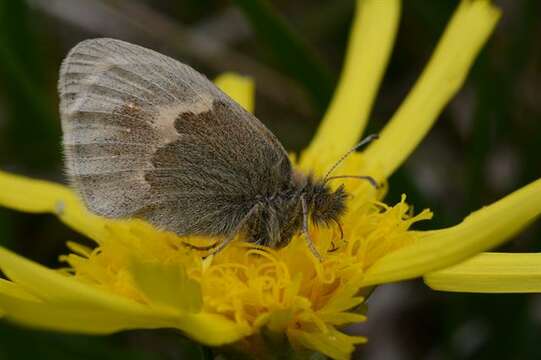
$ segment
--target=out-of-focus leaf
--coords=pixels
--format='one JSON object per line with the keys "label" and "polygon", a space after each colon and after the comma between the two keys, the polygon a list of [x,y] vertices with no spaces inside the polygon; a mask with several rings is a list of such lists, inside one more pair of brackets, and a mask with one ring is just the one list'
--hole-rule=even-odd
{"label": "out-of-focus leaf", "polygon": [[0,358],[5,359],[48,359],[65,360],[72,359],[89,360],[93,359],[108,360],[126,359],[135,360],[159,360],[158,356],[144,351],[126,350],[121,347],[114,345],[108,338],[77,335],[58,334],[24,329],[9,325],[4,325],[0,327],[0,337],[2,340],[0,344]]}
{"label": "out-of-focus leaf", "polygon": [[271,55],[285,73],[299,82],[308,91],[318,110],[323,111],[330,99],[333,89],[333,80],[329,70],[298,34],[294,32],[284,19],[280,16],[267,0],[234,0],[251,24],[262,44],[270,51]]}
{"label": "out-of-focus leaf", "polygon": [[8,119],[6,123],[6,131],[1,134],[3,137],[0,145],[2,152],[0,160],[12,162],[19,161],[36,169],[47,169],[60,158],[57,146],[59,125],[53,108],[55,91],[48,91],[45,85],[46,69],[43,63],[44,55],[39,51],[40,47],[31,27],[36,24],[36,18],[30,20],[28,7],[25,1],[20,0],[0,1],[0,92],[5,96]]}
{"label": "out-of-focus leaf", "polygon": [[171,331],[127,333],[108,337],[80,335],[48,332],[22,328],[3,322],[0,326],[0,359],[44,359],[67,360],[75,359],[82,360],[149,360],[170,359],[203,360],[212,359],[210,350],[189,340],[178,333]]}

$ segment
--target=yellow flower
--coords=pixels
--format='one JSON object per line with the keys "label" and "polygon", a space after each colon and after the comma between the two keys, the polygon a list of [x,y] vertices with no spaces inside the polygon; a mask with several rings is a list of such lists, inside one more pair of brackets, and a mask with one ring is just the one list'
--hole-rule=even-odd
{"label": "yellow flower", "polygon": [[[347,335],[339,331],[340,326],[367,320],[358,311],[366,296],[375,285],[423,276],[428,285],[438,290],[485,292],[537,292],[541,290],[540,254],[509,254],[481,253],[508,239],[541,213],[541,180],[534,182],[493,204],[473,213],[456,226],[434,231],[411,231],[413,222],[432,218],[428,209],[414,216],[405,198],[393,207],[382,203],[386,188],[376,190],[362,182],[346,179],[344,183],[349,193],[348,211],[342,220],[344,237],[334,228],[311,228],[310,233],[323,257],[322,262],[313,257],[301,236],[295,236],[288,247],[278,250],[258,248],[237,240],[218,254],[205,258],[181,243],[201,244],[213,240],[201,238],[180,238],[172,234],[159,232],[138,220],[112,221],[88,213],[72,191],[61,185],[0,173],[0,204],[20,211],[56,214],[61,221],[95,241],[95,249],[68,242],[70,253],[60,257],[67,264],[65,269],[51,270],[0,247],[0,268],[9,280],[0,279],[0,314],[12,321],[38,328],[95,334],[105,334],[128,329],[173,328],[202,343],[213,346],[237,343],[257,353],[259,344],[270,336],[286,336],[293,347],[313,349],[336,359],[348,359],[356,344],[365,342],[365,338]],[[339,174],[368,174],[384,182],[408,156],[425,135],[444,107],[461,86],[474,59],[494,28],[501,13],[487,0],[462,0],[430,61],[411,92],[375,142],[362,153],[354,153],[338,169]],[[360,139],[392,48],[400,13],[400,0],[359,0],[343,72],[333,100],[312,143],[294,162],[300,169],[321,175]],[[218,85],[252,112],[253,108],[253,83],[248,79],[227,73],[217,80]]]}

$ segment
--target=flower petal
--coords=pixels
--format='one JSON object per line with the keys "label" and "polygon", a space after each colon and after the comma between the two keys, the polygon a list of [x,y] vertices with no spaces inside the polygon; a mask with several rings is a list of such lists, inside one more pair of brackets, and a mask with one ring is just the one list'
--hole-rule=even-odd
{"label": "flower petal", "polygon": [[7,285],[5,280],[0,288],[0,308],[5,311],[7,317],[26,324],[54,329],[95,333],[105,333],[129,328],[144,327],[172,327],[178,320],[178,313],[153,310],[135,302],[82,283],[73,278],[49,269],[21,257],[3,248],[0,248],[0,269],[13,282]]}
{"label": "flower petal", "polygon": [[38,180],[34,180],[24,177],[4,172],[0,172],[0,187],[2,190],[0,193],[0,205],[20,211],[35,213],[40,213],[49,212],[53,213],[61,211],[59,201],[59,199],[73,199],[74,195],[67,187],[54,183]]}
{"label": "flower petal", "polygon": [[368,319],[365,315],[354,313],[323,313],[319,312],[318,315],[322,321],[328,324],[339,326],[349,324],[355,324],[364,322]]}
{"label": "flower petal", "polygon": [[178,309],[147,306],[80,282],[75,279],[27,260],[5,249],[0,248],[0,268],[12,282],[1,280],[0,285],[0,308],[8,319],[33,327],[62,331],[96,334],[105,334],[130,329],[178,328],[193,338],[208,345],[220,345],[236,341],[250,333],[248,329],[220,315],[183,312]]}
{"label": "flower petal", "polygon": [[5,317],[12,321],[31,327],[58,331],[91,334],[108,334],[124,330],[139,329],[176,328],[183,331],[192,338],[207,345],[216,346],[232,343],[249,334],[247,329],[220,315],[202,313],[196,314],[186,314],[175,318],[171,317],[158,316],[147,310],[135,313],[131,312],[113,311],[99,307],[87,306],[75,306],[71,304],[44,302],[18,298],[8,293],[4,293],[4,288],[0,285],[0,309],[5,311]]}
{"label": "flower petal", "polygon": [[102,308],[86,306],[75,306],[62,303],[53,303],[20,299],[4,293],[0,288],[0,306],[5,312],[5,317],[10,320],[31,327],[59,331],[93,334],[107,334],[127,329],[172,327],[172,322],[167,323],[161,322],[140,313],[131,313],[106,310]]}
{"label": "flower petal", "polygon": [[512,253],[483,253],[464,262],[442,270],[428,274],[424,276],[425,283],[434,290],[458,292],[493,293],[516,293],[541,292],[541,253]]}
{"label": "flower petal", "polygon": [[392,49],[400,15],[400,0],[358,0],[355,18],[353,23],[346,57],[340,80],[329,108],[312,142],[301,160],[301,167],[312,169],[323,169],[322,171],[350,149],[358,142],[366,123]]}
{"label": "flower petal", "polygon": [[29,301],[39,301],[39,299],[31,294],[25,291],[18,285],[10,281],[4,279],[0,279],[0,293],[16,298]]}
{"label": "flower petal", "polygon": [[248,111],[253,113],[255,105],[255,85],[253,79],[249,77],[243,76],[233,73],[228,72],[220,75],[214,81],[217,86],[239,104]]}
{"label": "flower petal", "polygon": [[366,285],[378,284],[413,278],[454,265],[490,248],[497,246],[509,238],[541,214],[541,178],[500,200],[469,215],[458,225],[440,230],[424,232],[418,232],[419,236],[414,243],[399,249],[383,257],[367,270],[362,284]]}
{"label": "flower petal", "polygon": [[25,291],[35,296],[41,300],[62,303],[70,303],[84,305],[91,305],[122,312],[127,311],[136,313],[141,311],[141,306],[135,302],[106,292],[78,281],[74,278],[50,269],[26,259],[4,248],[0,247],[0,268],[5,275],[18,286]]}
{"label": "flower petal", "polygon": [[446,30],[423,73],[406,99],[388,124],[380,134],[380,139],[372,144],[364,153],[364,157],[384,173],[386,177],[390,176],[394,171],[410,154],[424,137],[433,124],[444,107],[461,87],[474,60],[491,33],[500,16],[500,11],[487,0],[463,0],[448,25]]}
{"label": "flower petal", "polygon": [[56,215],[66,224],[81,233],[97,241],[104,238],[106,234],[105,224],[108,222],[103,218],[99,217],[88,212],[83,204],[74,192],[65,186],[47,181],[37,180],[0,171],[0,205],[20,211],[35,213],[51,213]]}
{"label": "flower petal", "polygon": [[183,331],[192,338],[201,343],[211,346],[219,346],[233,343],[244,337],[251,335],[251,329],[246,325],[239,324],[221,315],[203,312],[196,314],[186,314],[181,317],[176,327]]}
{"label": "flower petal", "polygon": [[188,278],[183,268],[177,264],[168,264],[147,262],[143,262],[134,260],[131,265],[130,273],[132,274],[136,285],[148,298],[151,303],[171,307],[175,309],[181,309],[187,312],[199,312],[202,307],[202,298],[200,285],[195,281]]}

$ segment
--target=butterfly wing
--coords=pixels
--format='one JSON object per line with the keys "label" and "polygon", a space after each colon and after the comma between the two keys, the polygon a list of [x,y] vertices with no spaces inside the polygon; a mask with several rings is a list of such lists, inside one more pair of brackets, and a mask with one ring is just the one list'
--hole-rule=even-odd
{"label": "butterfly wing", "polygon": [[72,49],[62,64],[59,82],[60,104],[67,171],[71,182],[91,211],[109,218],[140,217],[163,229],[182,234],[228,234],[250,209],[257,195],[273,193],[290,181],[291,167],[285,151],[273,134],[260,122],[212,84],[208,79],[188,66],[151,50],[115,39],[94,39],[83,41]]}

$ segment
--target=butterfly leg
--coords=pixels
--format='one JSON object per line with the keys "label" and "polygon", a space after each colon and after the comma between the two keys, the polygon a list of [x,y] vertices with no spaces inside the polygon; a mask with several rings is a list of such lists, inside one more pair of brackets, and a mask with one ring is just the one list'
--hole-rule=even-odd
{"label": "butterfly leg", "polygon": [[342,229],[341,223],[337,220],[333,219],[333,220],[337,226],[339,230],[340,234],[340,240],[343,240],[344,236],[343,227]]}
{"label": "butterfly leg", "polygon": [[321,262],[322,258],[315,246],[308,231],[308,208],[307,203],[305,197],[301,195],[300,199],[301,201],[302,210],[303,218],[303,233],[308,247],[315,257],[319,259]]}
{"label": "butterfly leg", "polygon": [[250,209],[250,210],[242,219],[238,224],[232,233],[222,242],[211,251],[209,255],[213,255],[218,253],[226,247],[236,236],[243,228],[246,224],[249,219],[259,210],[260,205],[259,203],[255,205]]}
{"label": "butterfly leg", "polygon": [[332,249],[328,249],[327,252],[330,253],[337,251],[339,247],[333,242],[331,242],[332,247],[330,248]]}

